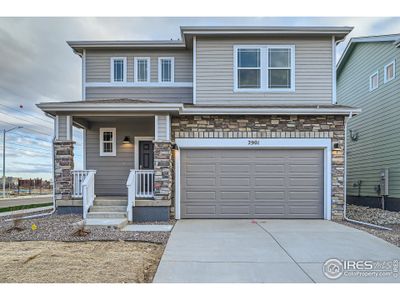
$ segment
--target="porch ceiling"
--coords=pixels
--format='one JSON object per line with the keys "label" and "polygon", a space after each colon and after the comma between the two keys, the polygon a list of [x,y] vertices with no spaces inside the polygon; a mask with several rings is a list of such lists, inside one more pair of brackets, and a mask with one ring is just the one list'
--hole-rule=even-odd
{"label": "porch ceiling", "polygon": [[90,129],[93,123],[101,123],[105,125],[109,124],[124,123],[130,123],[135,124],[140,123],[153,124],[154,127],[154,116],[142,116],[137,116],[73,116],[74,124],[76,126]]}

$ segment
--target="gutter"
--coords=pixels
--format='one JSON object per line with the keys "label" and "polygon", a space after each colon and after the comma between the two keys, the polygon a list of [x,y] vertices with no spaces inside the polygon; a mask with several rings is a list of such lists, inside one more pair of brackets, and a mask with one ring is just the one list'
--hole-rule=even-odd
{"label": "gutter", "polygon": [[347,163],[347,129],[348,123],[352,117],[352,113],[351,111],[345,123],[345,127],[344,128],[345,132],[344,139],[345,139],[344,144],[344,180],[343,178],[344,184],[344,219],[349,222],[363,225],[368,226],[375,228],[392,231],[391,230],[393,229],[390,228],[378,225],[352,219],[348,218],[347,215]]}

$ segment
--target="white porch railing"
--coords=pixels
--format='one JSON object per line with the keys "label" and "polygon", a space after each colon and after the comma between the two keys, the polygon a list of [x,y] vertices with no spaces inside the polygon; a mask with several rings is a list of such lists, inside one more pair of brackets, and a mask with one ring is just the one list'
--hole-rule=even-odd
{"label": "white porch railing", "polygon": [[141,198],[150,198],[154,197],[154,170],[136,170],[136,181],[136,197]]}
{"label": "white porch railing", "polygon": [[133,219],[132,209],[135,205],[135,200],[138,198],[150,198],[154,197],[154,170],[135,170],[131,169],[127,182],[128,194],[128,200],[127,209],[128,221],[132,221]]}
{"label": "white porch railing", "polygon": [[94,190],[95,184],[95,177],[96,171],[89,171],[85,179],[82,184],[82,191],[83,211],[83,218],[86,219],[88,213],[90,208],[94,205],[93,204],[95,197],[95,188]]}
{"label": "white porch railing", "polygon": [[73,178],[73,188],[72,197],[75,198],[82,198],[82,185],[84,181],[89,173],[90,172],[95,172],[95,170],[74,170],[72,171],[71,171]]}

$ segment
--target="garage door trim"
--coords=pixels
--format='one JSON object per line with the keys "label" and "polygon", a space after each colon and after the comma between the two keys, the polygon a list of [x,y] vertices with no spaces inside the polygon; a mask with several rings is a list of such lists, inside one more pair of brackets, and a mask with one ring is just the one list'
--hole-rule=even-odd
{"label": "garage door trim", "polygon": [[190,138],[186,139],[176,139],[176,144],[178,148],[175,152],[175,219],[181,219],[180,202],[180,194],[181,190],[180,181],[180,173],[181,167],[180,154],[179,150],[184,149],[320,149],[324,150],[324,219],[331,220],[331,139],[328,138],[322,139],[309,138],[305,139],[298,139],[294,138],[290,139],[218,139],[215,138],[209,139],[195,139]]}

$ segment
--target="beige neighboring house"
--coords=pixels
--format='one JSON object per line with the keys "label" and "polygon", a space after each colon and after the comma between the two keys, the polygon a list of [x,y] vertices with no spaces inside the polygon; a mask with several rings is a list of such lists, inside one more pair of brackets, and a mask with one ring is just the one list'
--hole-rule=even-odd
{"label": "beige neighboring house", "polygon": [[[346,119],[360,111],[351,107],[336,104],[335,46],[351,31],[352,27],[181,27],[181,39],[177,41],[73,41],[67,43],[82,60],[82,101],[50,102],[37,104],[44,112],[55,119],[54,159],[55,167],[55,193],[57,208],[60,213],[74,211],[83,213],[84,218],[118,218],[136,221],[146,221],[191,218],[292,218],[342,219],[343,215],[344,193],[344,140]],[[83,129],[84,170],[74,170],[72,130],[73,126]]]}

